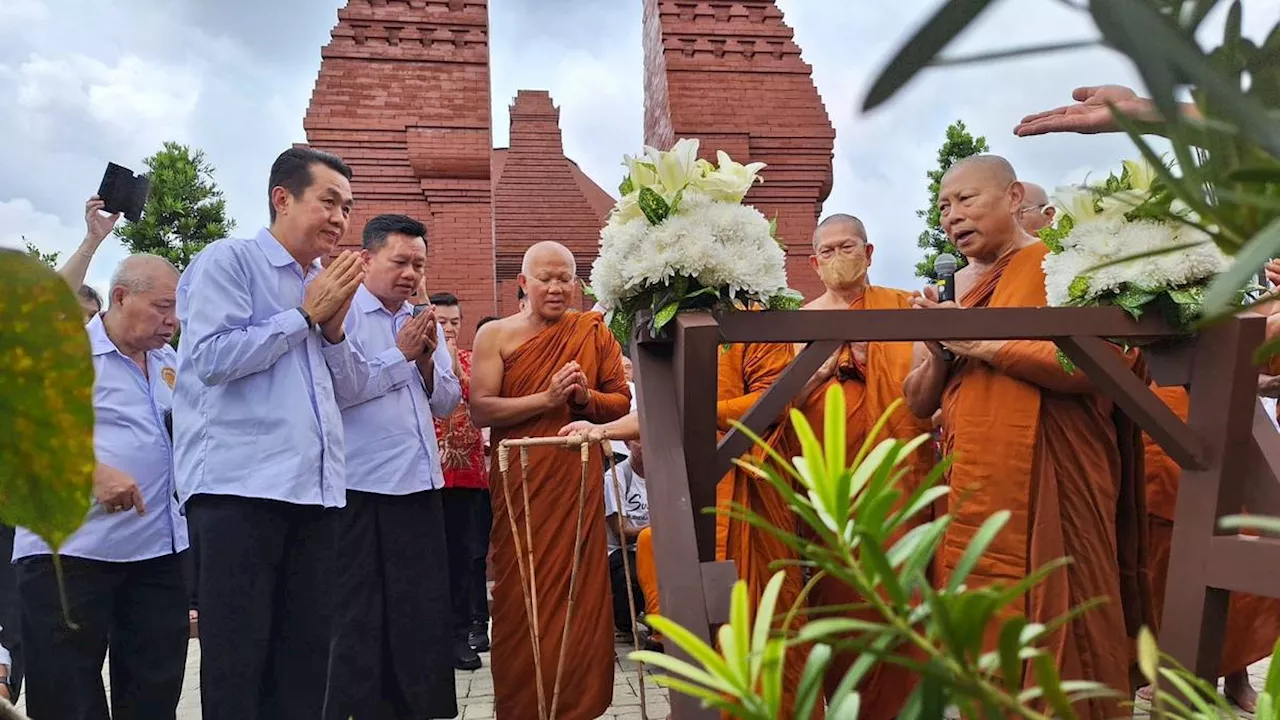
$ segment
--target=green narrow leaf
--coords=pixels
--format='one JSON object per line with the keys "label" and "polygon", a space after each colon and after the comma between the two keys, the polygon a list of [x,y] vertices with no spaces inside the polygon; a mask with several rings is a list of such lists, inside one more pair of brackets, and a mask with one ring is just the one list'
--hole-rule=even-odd
{"label": "green narrow leaf", "polygon": [[1032,663],[1037,681],[1048,705],[1054,709],[1058,717],[1064,720],[1073,720],[1078,717],[1065,694],[1063,693],[1057,671],[1053,664],[1053,660],[1049,656],[1041,654],[1033,659]]}
{"label": "green narrow leaf", "polygon": [[886,101],[918,74],[922,70],[990,5],[991,0],[949,0],[901,47],[887,67],[877,78],[863,103],[863,112],[874,109]]}
{"label": "green narrow leaf", "polygon": [[1141,629],[1137,641],[1137,651],[1139,668],[1149,683],[1155,683],[1157,679],[1157,674],[1159,667],[1159,650],[1154,636],[1148,627],[1144,625]]}
{"label": "green narrow leaf", "polygon": [[839,385],[833,383],[828,389],[824,402],[824,433],[826,472],[828,477],[835,476],[847,470],[846,459],[846,421],[847,423],[844,389]]}
{"label": "green narrow leaf", "polygon": [[955,592],[968,576],[995,537],[1012,516],[1008,510],[1001,510],[988,517],[972,538],[965,552],[957,563],[948,581],[947,588],[948,592]]}
{"label": "green narrow leaf", "polygon": [[1007,691],[1011,693],[1017,693],[1022,687],[1022,663],[1019,656],[1021,648],[1020,638],[1023,630],[1028,623],[1027,617],[1019,615],[1006,622],[1001,629],[998,638],[998,652],[1003,683]]}
{"label": "green narrow leaf", "polygon": [[622,182],[619,187],[619,191],[620,197],[625,197],[634,191],[634,184],[632,178],[628,175]]}
{"label": "green narrow leaf", "polygon": [[671,302],[658,310],[653,317],[654,330],[655,334],[663,329],[670,321],[674,319],[679,309],[678,302]]}
{"label": "green narrow leaf", "polygon": [[646,616],[646,623],[704,667],[708,673],[727,680],[734,677],[725,660],[711,647],[691,632],[672,621],[659,615]]}
{"label": "green narrow leaf", "polygon": [[815,645],[810,652],[797,687],[793,715],[797,718],[810,718],[823,689],[826,671],[832,657],[832,648],[828,645],[819,643]]}
{"label": "green narrow leaf", "polygon": [[762,659],[759,655],[764,649],[768,641],[773,622],[778,597],[786,576],[786,571],[779,571],[772,576],[765,588],[758,605],[754,625],[751,632],[749,649],[752,655],[752,665],[749,677],[754,681],[759,676],[761,668],[760,663]]}
{"label": "green narrow leaf", "polygon": [[[713,707],[732,716],[741,709],[742,704],[726,701],[723,696],[712,691],[670,676],[659,676],[654,678],[657,684],[689,696],[699,698],[705,706]],[[661,656],[661,652],[653,654]]]}
{"label": "green narrow leaf", "polygon": [[937,57],[930,63],[930,67],[950,67],[1023,57],[1030,55],[1038,55],[1057,52],[1099,47],[1103,45],[1099,40],[1078,40],[1052,43],[994,51],[988,51],[968,55]]}
{"label": "green narrow leaf", "polygon": [[1222,517],[1219,522],[1219,527],[1226,530],[1241,530],[1245,529],[1256,530],[1271,533],[1280,533],[1280,518],[1250,515],[1233,515]]}
{"label": "green narrow leaf", "polygon": [[683,661],[662,653],[650,651],[635,651],[628,654],[629,659],[650,666],[659,668],[710,688],[726,693],[737,693],[737,689],[723,678]]}
{"label": "green narrow leaf", "polygon": [[1264,264],[1280,251],[1280,218],[1277,218],[1251,238],[1236,255],[1231,266],[1211,283],[1204,300],[1204,310],[1207,315],[1214,315],[1226,311],[1240,289],[1245,286]]}

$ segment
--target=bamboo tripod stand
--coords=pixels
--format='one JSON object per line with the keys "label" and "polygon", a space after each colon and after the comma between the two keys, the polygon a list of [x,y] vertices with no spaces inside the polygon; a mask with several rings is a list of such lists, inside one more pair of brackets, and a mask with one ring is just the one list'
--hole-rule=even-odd
{"label": "bamboo tripod stand", "polygon": [[[622,554],[634,647],[638,652],[642,648],[636,613],[636,604],[631,579],[632,575],[622,515],[623,499],[610,441],[606,439],[597,440],[579,435],[565,437],[546,437],[502,440],[498,445],[498,458],[504,502],[515,551],[533,653],[539,720],[556,720],[563,667],[576,600],[577,578],[584,539],[585,503],[591,447],[598,443],[611,476],[611,484],[617,510],[617,533]],[[530,447],[579,448],[581,469],[577,506],[577,518],[566,614],[555,671],[550,709],[547,708],[543,678],[536,575],[534,571],[531,515],[528,490],[529,451]],[[524,515],[524,547],[513,513],[509,478],[510,464],[510,450],[513,446],[519,450],[521,473],[520,485]],[[642,718],[648,720],[643,665],[638,663],[636,672],[639,685],[639,696]]]}

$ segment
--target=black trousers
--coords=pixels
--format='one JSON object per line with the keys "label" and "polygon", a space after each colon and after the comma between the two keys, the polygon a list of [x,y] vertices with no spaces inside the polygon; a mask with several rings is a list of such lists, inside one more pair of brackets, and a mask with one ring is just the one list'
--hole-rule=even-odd
{"label": "black trousers", "polygon": [[[170,555],[144,561],[116,563],[61,557],[69,617],[74,626],[67,625],[51,557],[39,556],[22,559],[16,567],[27,669],[27,711],[32,717],[65,720],[160,720],[175,718],[184,678],[188,640],[186,594],[181,555]],[[102,678],[103,662],[110,653],[110,715]]]}
{"label": "black trousers", "polygon": [[637,607],[637,613],[644,609],[644,595],[636,574],[636,552],[630,545],[626,550],[628,554],[627,562],[631,571],[630,578],[626,575],[621,548],[611,551],[609,555],[609,564],[612,592],[613,611],[615,628],[622,632],[631,632],[633,627],[627,592],[628,578],[632,585],[633,596]]}
{"label": "black trousers", "polygon": [[349,720],[452,718],[458,715],[449,617],[450,603],[447,555],[440,491],[433,490],[402,496],[393,496],[347,491],[347,506],[340,513],[338,534],[338,608],[324,717],[328,720]]}
{"label": "black trousers", "polygon": [[21,639],[21,626],[15,566],[9,561],[12,557],[15,531],[13,527],[0,524],[0,644],[11,654],[11,664],[9,668],[10,701],[16,703],[20,694],[24,670],[23,649]]}
{"label": "black trousers", "polygon": [[489,491],[484,489],[448,488],[440,491],[443,507],[445,532],[448,545],[449,576],[452,599],[452,624],[456,638],[465,638],[471,628],[487,626],[489,619],[487,591],[487,559],[492,518]]}
{"label": "black trousers", "polygon": [[187,502],[187,516],[198,538],[198,594],[200,603],[201,695],[203,720],[317,720],[323,706],[330,650],[334,536],[339,510],[267,500],[215,495],[195,495]]}

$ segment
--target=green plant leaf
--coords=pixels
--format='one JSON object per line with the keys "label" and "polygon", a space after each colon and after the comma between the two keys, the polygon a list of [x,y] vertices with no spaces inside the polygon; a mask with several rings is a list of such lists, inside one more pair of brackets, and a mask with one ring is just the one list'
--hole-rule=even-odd
{"label": "green plant leaf", "polygon": [[0,249],[0,279],[6,290],[0,297],[0,518],[5,524],[26,527],[47,542],[54,551],[83,523],[93,501],[92,478],[95,461],[93,442],[94,419],[93,402],[94,370],[79,303],[66,282],[40,260],[24,252]]}
{"label": "green plant leaf", "polygon": [[947,587],[948,592],[955,592],[968,576],[988,547],[1011,517],[1011,513],[1006,510],[1001,510],[988,517],[972,538],[964,553],[953,570],[948,580]]}
{"label": "green plant leaf", "polygon": [[878,76],[863,103],[863,112],[874,109],[886,101],[931,63],[938,54],[982,13],[990,4],[992,0],[949,0],[934,15],[903,44],[885,70]]}
{"label": "green plant leaf", "polygon": [[797,633],[796,640],[803,643],[818,641],[831,641],[839,636],[854,633],[881,633],[890,627],[882,624],[851,617],[832,617],[808,621]]}
{"label": "green plant leaf", "polygon": [[1053,659],[1046,655],[1041,654],[1034,658],[1031,662],[1037,682],[1048,705],[1053,708],[1058,717],[1064,720],[1073,720],[1078,717],[1062,689],[1060,680],[1056,669],[1053,664]]}
{"label": "green plant leaf", "polygon": [[826,672],[832,656],[832,648],[828,645],[820,643],[813,646],[808,657],[796,690],[796,695],[793,707],[793,716],[799,718],[809,718],[822,693]]}
{"label": "green plant leaf", "polygon": [[[750,648],[752,655],[752,664],[751,671],[749,676],[753,681],[760,676],[761,669],[760,665],[761,659],[758,653],[762,652],[769,639],[770,632],[773,622],[777,600],[786,576],[785,571],[779,571],[774,574],[766,586],[757,607],[755,619],[750,638]],[[742,589],[745,595],[745,584]]]}
{"label": "green plant leaf", "polygon": [[640,190],[638,198],[638,206],[651,225],[659,225],[670,213],[670,207],[660,194],[650,187],[645,187]]}
{"label": "green plant leaf", "polygon": [[[712,648],[694,634],[667,618],[657,615],[646,616],[646,624],[664,636],[705,668],[705,672],[725,682],[730,682],[734,676],[725,660]],[[650,664],[657,664],[650,660],[645,660]]]}
{"label": "green plant leaf", "polygon": [[654,315],[653,323],[655,333],[660,332],[670,321],[674,319],[679,309],[678,303],[673,301],[663,306]]}
{"label": "green plant leaf", "polygon": [[1240,288],[1244,287],[1266,262],[1280,251],[1280,218],[1277,218],[1251,238],[1235,257],[1231,266],[1211,283],[1204,299],[1204,312],[1211,316],[1227,311],[1234,300]]}
{"label": "green plant leaf", "polygon": [[631,194],[634,190],[634,184],[632,178],[628,175],[622,182],[619,187],[619,191],[620,197],[625,197]]}
{"label": "green plant leaf", "polygon": [[[689,683],[673,677],[660,675],[655,678],[655,682],[659,685],[702,700],[704,706],[713,707],[733,716],[741,709],[742,704],[726,701],[722,695],[695,684]],[[632,659],[634,659],[640,653],[632,653]],[[652,654],[661,656],[661,652]],[[735,692],[734,697],[738,697]]]}
{"label": "green plant leaf", "polygon": [[1149,683],[1156,683],[1160,653],[1154,636],[1148,627],[1144,625],[1141,629],[1137,641],[1137,655],[1138,665],[1140,670]]}
{"label": "green plant leaf", "polygon": [[1016,616],[1008,621],[1001,627],[998,637],[998,653],[1003,683],[1007,691],[1016,694],[1021,688],[1023,684],[1022,671],[1022,663],[1020,658],[1021,644],[1020,640],[1022,631],[1029,622],[1025,616]]}
{"label": "green plant leaf", "polygon": [[1256,530],[1271,533],[1280,533],[1280,518],[1252,515],[1232,515],[1222,517],[1219,521],[1219,527],[1226,530]]}

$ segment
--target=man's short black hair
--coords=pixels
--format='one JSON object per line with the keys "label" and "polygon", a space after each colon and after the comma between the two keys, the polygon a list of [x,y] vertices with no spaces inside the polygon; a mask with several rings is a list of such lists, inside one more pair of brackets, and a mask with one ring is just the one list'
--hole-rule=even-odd
{"label": "man's short black hair", "polygon": [[275,187],[284,187],[295,198],[301,197],[305,191],[315,180],[310,168],[315,164],[321,164],[344,176],[349,181],[353,175],[351,168],[337,156],[307,147],[294,147],[285,151],[278,156],[271,168],[268,185],[269,217],[273,223],[276,218],[276,211],[271,200],[271,193]]}
{"label": "man's short black hair", "polygon": [[426,242],[426,228],[422,223],[407,216],[396,214],[383,214],[375,217],[368,221],[364,227],[362,238],[362,247],[371,252],[375,252],[384,246],[390,234],[401,234],[413,238],[421,237]]}
{"label": "man's short black hair", "polygon": [[478,322],[476,328],[477,331],[485,325],[489,323],[501,319],[497,316],[490,315],[481,318]]}
{"label": "man's short black hair", "polygon": [[454,294],[447,292],[440,292],[430,295],[429,301],[432,305],[448,307],[456,307],[460,304],[458,299]]}
{"label": "man's short black hair", "polygon": [[526,296],[526,293],[523,287],[518,286],[517,291],[517,300],[524,300]]}
{"label": "man's short black hair", "polygon": [[77,292],[78,297],[86,301],[96,304],[100,312],[103,305],[101,297],[95,289],[87,285],[82,284]]}

